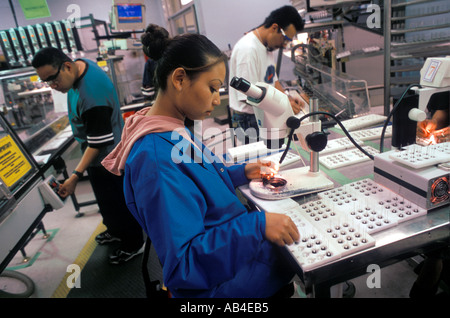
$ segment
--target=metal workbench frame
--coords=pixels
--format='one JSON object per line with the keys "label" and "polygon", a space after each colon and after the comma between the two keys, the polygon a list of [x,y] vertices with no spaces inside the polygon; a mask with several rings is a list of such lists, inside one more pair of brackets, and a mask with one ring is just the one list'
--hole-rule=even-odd
{"label": "metal workbench frame", "polygon": [[[372,234],[376,242],[375,246],[349,255],[307,271],[303,270],[286,247],[280,248],[281,252],[303,283],[308,297],[323,298],[331,298],[331,287],[357,277],[367,274],[369,265],[374,264],[382,268],[418,255],[425,254],[450,246],[450,209],[447,205],[430,210],[427,214],[399,224],[394,227]],[[373,161],[358,164],[351,170],[358,169],[362,174],[357,178],[372,177],[363,175],[372,170]],[[317,199],[317,195],[314,194],[292,198],[300,205]],[[245,191],[240,191],[252,205],[258,206],[258,202],[252,201],[253,198],[248,196]],[[336,187],[340,184],[336,179],[334,181]],[[343,172],[349,170],[341,168]],[[334,179],[329,175],[330,180]]]}

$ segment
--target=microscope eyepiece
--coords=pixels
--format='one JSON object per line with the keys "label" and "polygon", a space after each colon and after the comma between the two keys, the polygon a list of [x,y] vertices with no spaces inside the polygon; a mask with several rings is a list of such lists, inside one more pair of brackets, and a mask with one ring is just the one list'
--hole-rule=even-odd
{"label": "microscope eyepiece", "polygon": [[243,78],[235,77],[233,77],[230,83],[230,86],[245,93],[246,92],[248,91],[251,85],[248,81]]}
{"label": "microscope eyepiece", "polygon": [[230,86],[235,89],[240,91],[247,95],[249,97],[254,99],[255,101],[263,98],[265,93],[264,90],[257,86],[252,84],[248,81],[246,79],[237,77],[233,77],[230,83]]}

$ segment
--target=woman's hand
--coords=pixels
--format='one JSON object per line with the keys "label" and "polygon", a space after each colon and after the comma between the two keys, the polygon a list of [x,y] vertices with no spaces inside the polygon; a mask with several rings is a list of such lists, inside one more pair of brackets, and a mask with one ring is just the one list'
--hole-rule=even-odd
{"label": "woman's hand", "polygon": [[260,160],[256,163],[250,163],[245,166],[245,174],[248,179],[269,178],[274,176],[278,173],[279,167],[279,165],[271,161],[267,160]]}
{"label": "woman's hand", "polygon": [[280,246],[289,245],[293,244],[295,242],[299,242],[300,238],[300,234],[295,224],[290,217],[282,214],[275,213],[265,212],[266,218],[266,223],[265,236],[267,240]]}

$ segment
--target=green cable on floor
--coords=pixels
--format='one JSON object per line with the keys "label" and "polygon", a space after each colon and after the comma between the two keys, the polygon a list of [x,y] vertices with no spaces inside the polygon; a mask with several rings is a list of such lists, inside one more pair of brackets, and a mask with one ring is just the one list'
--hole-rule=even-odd
{"label": "green cable on floor", "polygon": [[[36,254],[32,256],[30,260],[25,262],[25,261],[21,264],[19,265],[8,267],[4,270],[10,270],[12,271],[32,266],[34,262],[38,259],[41,254],[41,252],[37,252]],[[45,231],[48,233],[46,234],[51,233],[45,240],[45,242],[50,242],[55,236],[59,229],[50,229]],[[36,235],[40,234],[44,234],[41,229]],[[25,247],[25,252],[26,250],[26,245]]]}

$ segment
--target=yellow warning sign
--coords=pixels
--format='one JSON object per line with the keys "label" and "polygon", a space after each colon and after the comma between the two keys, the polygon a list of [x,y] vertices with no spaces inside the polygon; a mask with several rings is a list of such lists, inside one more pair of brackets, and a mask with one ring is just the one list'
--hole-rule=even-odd
{"label": "yellow warning sign", "polygon": [[6,186],[10,187],[23,177],[32,168],[25,156],[11,137],[8,135],[0,139],[0,177]]}

